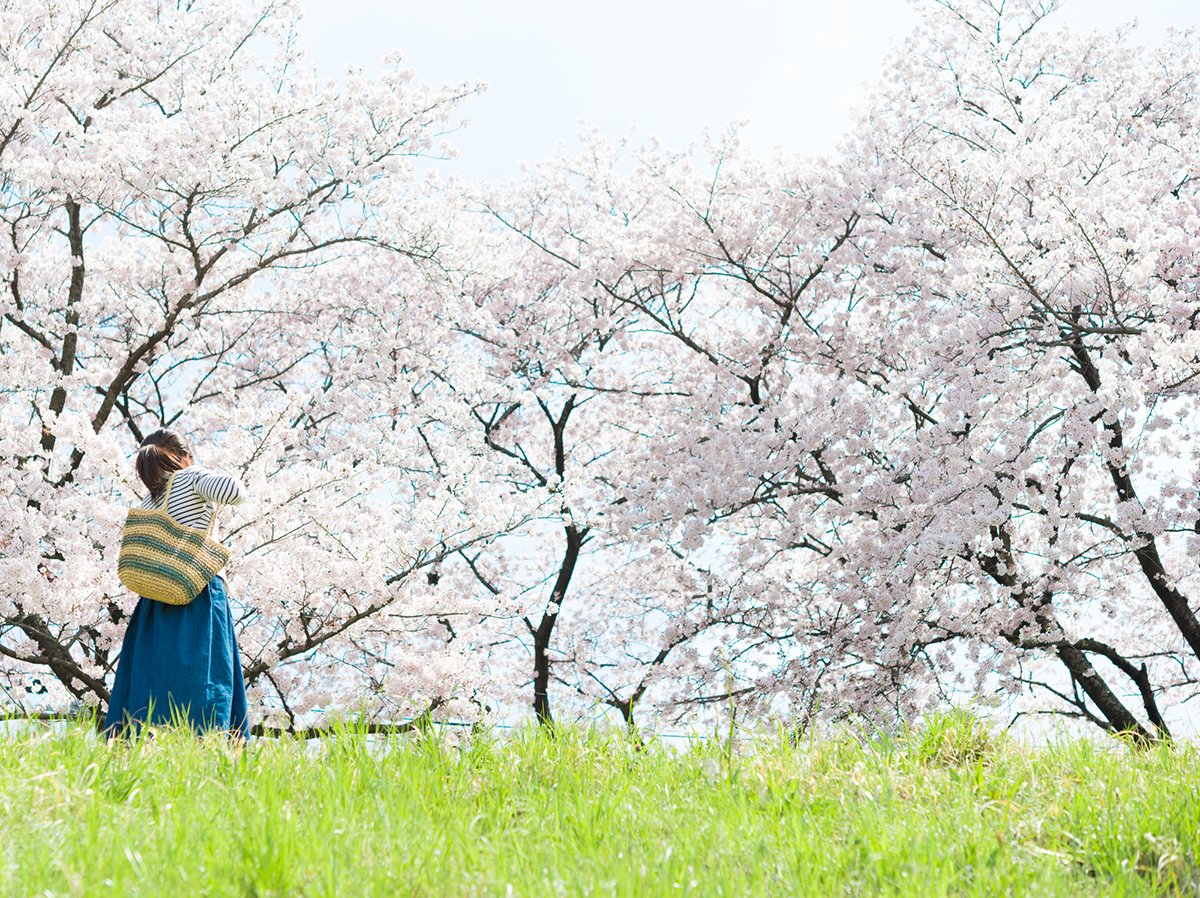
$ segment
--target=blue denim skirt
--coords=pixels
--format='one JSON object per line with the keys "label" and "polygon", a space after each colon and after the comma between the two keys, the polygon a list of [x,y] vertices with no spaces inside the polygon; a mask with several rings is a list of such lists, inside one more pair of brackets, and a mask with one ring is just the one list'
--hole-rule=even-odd
{"label": "blue denim skirt", "polygon": [[138,729],[143,724],[184,724],[199,732],[221,730],[245,738],[248,730],[247,705],[240,658],[224,580],[217,575],[191,603],[179,607],[141,597],[129,621],[118,660],[105,723],[106,732],[115,736],[128,727]]}

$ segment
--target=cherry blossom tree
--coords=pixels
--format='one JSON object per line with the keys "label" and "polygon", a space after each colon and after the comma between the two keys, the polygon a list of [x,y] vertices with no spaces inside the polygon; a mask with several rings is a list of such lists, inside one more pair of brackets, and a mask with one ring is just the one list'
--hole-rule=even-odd
{"label": "cherry blossom tree", "polygon": [[866,120],[861,154],[880,163],[860,166],[863,187],[902,236],[893,276],[919,290],[926,339],[925,370],[897,381],[920,399],[922,431],[946,447],[934,455],[938,481],[956,484],[952,502],[944,489],[921,492],[921,520],[948,532],[947,515],[969,501],[974,513],[960,517],[955,583],[973,587],[970,599],[938,603],[936,629],[987,644],[1000,670],[1052,693],[1073,713],[1103,727],[1151,739],[1170,734],[1162,707],[1191,697],[1200,642],[1194,605],[1197,504],[1194,393],[1199,366],[1193,222],[1196,214],[1197,45],[1194,35],[1175,33],[1154,50],[1139,46],[1129,32],[1077,34],[1053,27],[1054,3],[991,4],[942,3],[919,45],[896,59],[891,87],[884,87]]}
{"label": "cherry blossom tree", "polygon": [[[0,18],[4,70],[0,116],[4,294],[0,338],[0,439],[4,591],[0,598],[0,673],[8,701],[20,700],[22,679],[31,672],[49,673],[58,698],[103,703],[114,649],[131,601],[113,577],[122,509],[137,499],[130,456],[144,433],[166,424],[194,436],[200,461],[227,468],[245,479],[254,502],[221,525],[241,559],[230,571],[242,611],[240,637],[251,692],[291,719],[312,707],[361,703],[401,713],[436,706],[468,715],[481,664],[446,643],[446,619],[465,610],[453,597],[455,571],[430,572],[438,561],[520,521],[542,498],[488,503],[477,462],[490,461],[461,440],[468,412],[428,376],[440,341],[438,248],[445,226],[418,158],[447,153],[440,140],[457,103],[479,89],[470,83],[437,89],[419,83],[394,55],[376,80],[352,68],[341,86],[314,79],[297,44],[299,13],[291,2],[165,5],[139,0],[59,0],[44,6],[16,5]],[[479,501],[483,512],[464,515],[467,501]]]}
{"label": "cherry blossom tree", "polygon": [[[521,473],[509,486],[520,493],[546,488],[553,496],[544,517],[508,534],[467,559],[482,590],[507,596],[522,607],[521,614],[507,621],[499,618],[488,649],[497,695],[515,702],[529,686],[536,720],[553,723],[551,687],[562,690],[572,715],[603,699],[580,683],[581,633],[586,640],[606,619],[628,620],[610,588],[600,587],[595,576],[624,566],[635,549],[604,527],[604,513],[629,475],[630,443],[639,440],[635,423],[662,392],[652,357],[638,360],[625,343],[631,319],[598,284],[599,272],[609,260],[588,248],[610,246],[614,227],[605,196],[591,192],[595,182],[581,176],[579,160],[563,154],[532,167],[527,182],[467,191],[474,196],[464,219],[474,233],[458,242],[471,253],[458,267],[462,318],[456,325],[455,364],[446,367],[445,382],[471,407],[481,438],[491,452]],[[595,135],[598,144],[586,158],[593,166],[608,158],[610,143]],[[564,615],[571,622],[565,632],[559,620]]]}
{"label": "cherry blossom tree", "polygon": [[[497,359],[497,378],[517,370],[534,396],[523,416],[520,401],[494,405],[484,424],[497,451],[519,457],[536,469],[525,447],[538,444],[543,466],[555,465],[556,487],[562,490],[565,546],[558,569],[525,575],[546,588],[551,602],[525,621],[532,645],[534,705],[540,719],[549,720],[547,684],[556,680],[564,698],[577,708],[605,703],[632,725],[637,705],[674,719],[696,719],[696,711],[728,697],[709,688],[754,639],[738,641],[761,622],[747,623],[747,608],[730,597],[749,595],[749,573],[733,564],[720,571],[712,555],[720,542],[690,498],[695,487],[728,486],[712,465],[726,464],[709,448],[689,466],[687,448],[713,439],[709,430],[730,403],[740,404],[747,385],[741,377],[713,378],[713,360],[661,339],[659,311],[626,296],[625,290],[645,275],[646,253],[661,252],[669,260],[655,269],[664,284],[678,273],[669,269],[687,249],[667,234],[658,201],[662,185],[622,176],[621,144],[589,131],[583,152],[536,167],[524,184],[509,185],[486,199],[487,212],[517,240],[517,255],[477,291],[479,308],[505,317],[465,329]],[[722,434],[723,452],[752,456]],[[570,430],[549,411],[556,407],[572,415]],[[528,561],[530,544],[513,543]],[[564,604],[567,586],[577,597]]]}
{"label": "cherry blossom tree", "polygon": [[723,396],[686,436],[667,423],[662,465],[648,468],[630,508],[645,516],[664,495],[674,504],[659,524],[693,545],[738,546],[729,574],[754,584],[734,601],[744,626],[722,636],[727,653],[746,638],[759,649],[739,655],[745,700],[763,708],[905,715],[942,698],[1030,687],[1042,697],[1024,709],[1061,711],[1147,742],[1170,734],[1163,707],[1191,697],[1196,486],[1190,398],[1197,370],[1195,285],[1193,280],[1195,39],[1179,34],[1158,50],[1140,49],[1124,33],[1079,35],[1051,30],[1052,4],[931,4],[923,30],[897,54],[837,165],[748,159],[727,142],[714,146],[706,175],[688,158],[648,154],[629,196],[659,205],[659,224],[627,247],[626,276],[608,286],[671,341],[707,364]]}

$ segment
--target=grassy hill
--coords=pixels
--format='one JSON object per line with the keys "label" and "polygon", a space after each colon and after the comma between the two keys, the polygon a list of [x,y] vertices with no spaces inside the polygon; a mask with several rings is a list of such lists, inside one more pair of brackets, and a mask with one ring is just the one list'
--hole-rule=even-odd
{"label": "grassy hill", "polygon": [[599,732],[520,733],[513,738],[471,737],[455,748],[435,735],[375,740],[351,732],[313,744],[258,739],[243,749],[171,733],[107,746],[83,725],[55,735],[34,727],[0,738],[0,895],[293,896],[865,895],[1096,896],[1196,894],[1200,885],[1200,752],[1191,744],[1140,751],[1112,742],[1067,741],[1036,748],[989,735],[971,718],[951,714],[904,738],[882,738],[866,744],[849,736],[791,743],[783,739],[746,740],[732,748],[715,739],[680,752]]}

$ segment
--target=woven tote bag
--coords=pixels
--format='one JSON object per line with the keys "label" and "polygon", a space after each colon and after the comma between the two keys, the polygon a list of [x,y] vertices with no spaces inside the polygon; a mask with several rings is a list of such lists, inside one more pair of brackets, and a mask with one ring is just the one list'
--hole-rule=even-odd
{"label": "woven tote bag", "polygon": [[140,596],[173,605],[186,605],[196,598],[212,578],[224,568],[230,556],[229,550],[210,536],[217,515],[215,508],[206,529],[182,525],[170,516],[167,510],[175,473],[169,479],[161,507],[148,509],[134,508],[129,510],[123,530],[118,562],[118,577],[125,586]]}

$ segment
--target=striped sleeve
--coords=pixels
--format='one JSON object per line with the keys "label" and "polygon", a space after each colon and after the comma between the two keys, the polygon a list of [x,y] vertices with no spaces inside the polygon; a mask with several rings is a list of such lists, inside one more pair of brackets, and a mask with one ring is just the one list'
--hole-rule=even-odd
{"label": "striped sleeve", "polygon": [[194,480],[192,487],[194,492],[210,503],[215,504],[233,505],[241,503],[245,496],[245,490],[240,481],[231,476],[214,472],[205,472]]}

